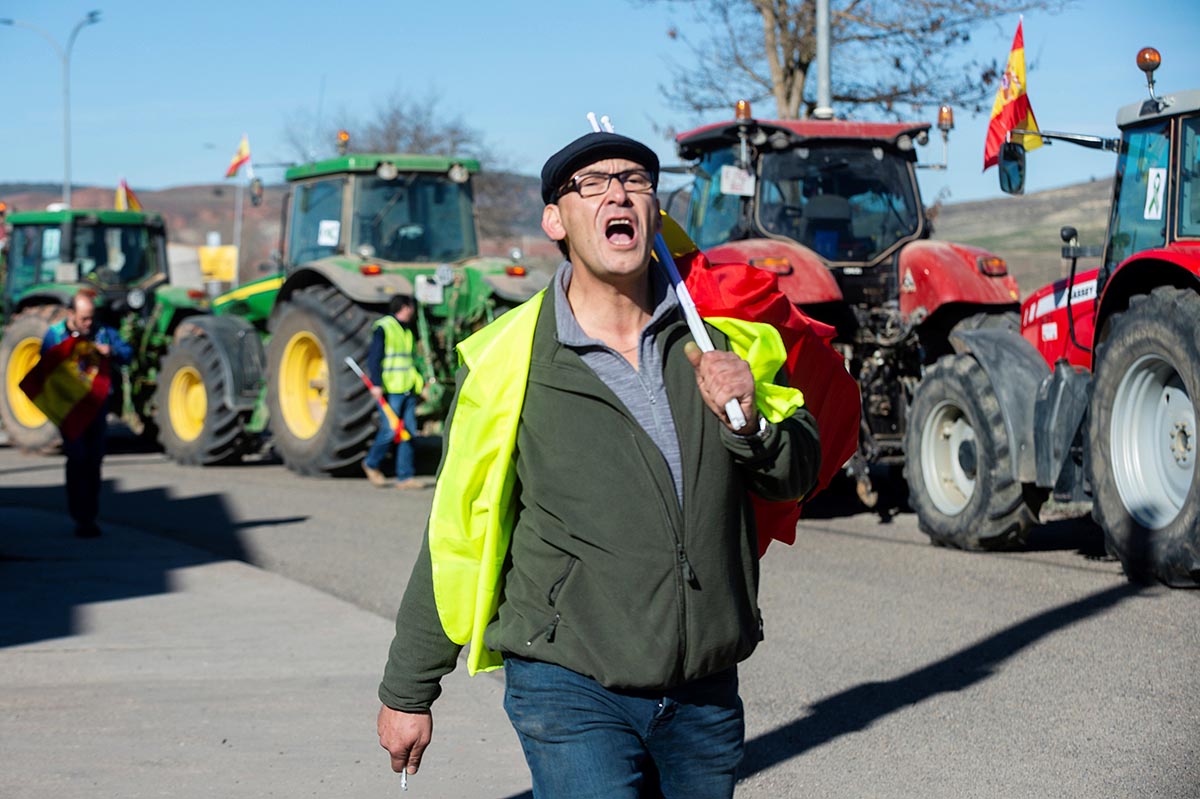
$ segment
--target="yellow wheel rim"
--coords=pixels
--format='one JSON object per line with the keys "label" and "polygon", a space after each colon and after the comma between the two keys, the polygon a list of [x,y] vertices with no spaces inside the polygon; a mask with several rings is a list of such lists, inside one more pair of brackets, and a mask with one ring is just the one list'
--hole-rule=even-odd
{"label": "yellow wheel rim", "polygon": [[309,439],[316,435],[323,423],[328,407],[328,366],[321,344],[311,332],[301,331],[290,337],[284,349],[280,365],[278,391],[280,409],[286,425],[291,434],[300,439]]}
{"label": "yellow wheel rim", "polygon": [[31,337],[19,341],[13,350],[8,362],[5,378],[5,387],[10,407],[17,423],[28,429],[36,429],[48,423],[48,419],[26,395],[19,387],[20,382],[33,368],[40,359],[41,343],[39,339]]}
{"label": "yellow wheel rim", "polygon": [[202,434],[207,411],[207,399],[206,390],[198,370],[190,365],[181,369],[172,377],[168,394],[168,413],[172,429],[179,439],[186,442],[193,442]]}

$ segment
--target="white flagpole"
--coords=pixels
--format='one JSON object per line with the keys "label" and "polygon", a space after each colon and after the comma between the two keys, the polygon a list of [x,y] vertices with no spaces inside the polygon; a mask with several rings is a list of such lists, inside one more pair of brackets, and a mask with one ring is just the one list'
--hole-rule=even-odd
{"label": "white flagpole", "polygon": [[232,277],[232,285],[236,287],[239,283],[241,252],[241,245],[243,214],[243,205],[244,185],[244,181],[238,181],[235,199],[235,210],[234,229],[233,236],[236,256],[235,263],[235,271]]}

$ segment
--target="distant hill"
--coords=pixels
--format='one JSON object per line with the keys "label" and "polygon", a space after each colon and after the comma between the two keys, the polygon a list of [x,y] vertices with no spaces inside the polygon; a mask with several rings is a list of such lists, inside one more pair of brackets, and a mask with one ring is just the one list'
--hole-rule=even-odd
{"label": "distant hill", "polygon": [[[1022,295],[1065,275],[1058,228],[1066,224],[1078,228],[1082,245],[1102,244],[1112,181],[1108,178],[1017,197],[942,205],[931,210],[935,238],[982,247],[1006,259],[1021,287]],[[529,176],[501,175],[490,181],[480,181],[476,191],[484,235],[480,244],[484,254],[503,255],[518,246],[533,266],[552,266],[558,259],[557,250],[540,229],[539,180]],[[232,243],[236,188],[228,184],[209,184],[148,191],[134,190],[145,207],[164,215],[171,243],[191,248],[205,243],[210,230],[219,233],[222,243]],[[279,241],[284,186],[267,186],[262,206],[252,206],[247,195],[244,204],[241,280],[258,276]],[[14,210],[38,209],[60,199],[60,184],[0,184],[0,197]],[[112,208],[115,188],[73,186],[74,206]],[[1081,261],[1080,269],[1096,265]]]}
{"label": "distant hill", "polygon": [[[1022,299],[1040,286],[1066,276],[1069,264],[1061,258],[1060,227],[1069,225],[1078,229],[1080,245],[1100,245],[1104,242],[1112,183],[1110,178],[1020,196],[946,205],[938,208],[934,221],[934,238],[981,247],[1005,258],[1021,289]],[[1096,259],[1079,261],[1080,271],[1099,265]]]}

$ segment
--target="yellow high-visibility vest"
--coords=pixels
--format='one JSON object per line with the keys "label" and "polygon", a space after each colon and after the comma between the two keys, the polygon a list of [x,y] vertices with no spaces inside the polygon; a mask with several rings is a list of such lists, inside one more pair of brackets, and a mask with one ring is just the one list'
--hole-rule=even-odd
{"label": "yellow high-visibility vest", "polygon": [[[502,657],[484,646],[484,631],[499,609],[501,577],[515,519],[512,502],[516,473],[514,458],[518,424],[526,390],[535,329],[545,290],[457,345],[460,358],[470,371],[458,391],[445,457],[434,494],[428,530],[436,606],[447,638],[460,645],[470,645],[467,660],[469,674],[502,667]],[[756,382],[756,405],[761,415],[775,424],[804,406],[801,391],[770,382],[786,361],[786,350],[778,331],[770,325],[725,318],[708,318],[708,322],[729,336],[730,349],[749,362]]]}
{"label": "yellow high-visibility vest", "polygon": [[382,387],[387,394],[400,394],[410,392],[420,392],[424,385],[423,378],[413,365],[414,336],[390,313],[376,321],[373,326],[373,330],[382,328],[385,336],[382,364]]}

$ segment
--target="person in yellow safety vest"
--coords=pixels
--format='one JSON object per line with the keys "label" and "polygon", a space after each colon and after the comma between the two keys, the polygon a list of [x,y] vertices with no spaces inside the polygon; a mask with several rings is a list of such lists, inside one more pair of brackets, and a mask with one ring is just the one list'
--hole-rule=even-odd
{"label": "person in yellow safety vest", "polygon": [[[411,437],[416,433],[416,407],[425,382],[413,364],[414,340],[412,325],[416,310],[413,296],[395,294],[389,304],[389,313],[375,322],[367,360],[368,374],[373,384],[370,390],[376,400],[383,398],[401,421]],[[381,470],[382,462],[396,436],[380,408],[380,429],[363,462],[363,469],[371,483],[379,488],[390,484]],[[396,442],[395,487],[406,490],[427,488],[428,484],[415,476],[413,443],[408,437]]]}
{"label": "person in yellow safety vest", "polygon": [[[656,194],[659,160],[646,145],[613,133],[590,133],[551,156],[542,171],[543,229],[566,256],[548,289],[458,345],[462,361],[428,526],[401,604],[379,694],[378,735],[395,771],[416,774],[432,735],[431,706],[466,643],[470,673],[504,665],[505,705],[530,767],[534,797],[731,797],[745,743],[737,668],[762,638],[762,617],[757,605],[759,553],[750,492],[769,500],[796,501],[814,487],[821,459],[816,424],[797,389],[768,385],[787,357],[779,333],[768,325],[708,319],[716,351],[700,353],[664,269],[653,265],[651,248],[662,221]],[[724,410],[728,401],[737,400],[746,421],[736,429]]]}

